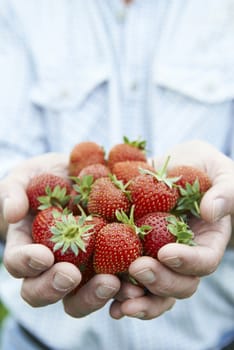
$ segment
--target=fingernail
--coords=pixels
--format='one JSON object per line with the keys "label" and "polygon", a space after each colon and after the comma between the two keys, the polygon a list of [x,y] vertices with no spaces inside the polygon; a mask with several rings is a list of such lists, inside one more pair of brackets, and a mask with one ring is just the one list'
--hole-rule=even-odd
{"label": "fingernail", "polygon": [[174,268],[180,267],[182,265],[182,261],[176,256],[172,256],[174,257],[170,257],[165,259],[164,258],[162,262],[166,264],[168,266]]}
{"label": "fingernail", "polygon": [[98,298],[105,299],[112,297],[116,292],[116,289],[112,287],[104,285],[100,286],[98,286],[96,290],[96,295]]}
{"label": "fingernail", "polygon": [[48,268],[49,267],[45,265],[43,261],[36,259],[30,259],[28,263],[28,266],[33,269],[35,270],[42,271]]}
{"label": "fingernail", "polygon": [[70,277],[60,272],[57,272],[54,277],[53,281],[53,285],[56,290],[60,291],[65,292],[75,287],[75,281]]}
{"label": "fingernail", "polygon": [[153,271],[148,269],[146,270],[142,270],[138,272],[135,274],[134,275],[135,278],[142,283],[151,283],[155,282],[156,278],[156,277]]}
{"label": "fingernail", "polygon": [[141,319],[144,319],[145,317],[145,313],[143,312],[139,312],[130,316],[133,317]]}
{"label": "fingernail", "polygon": [[225,214],[225,200],[221,198],[217,198],[219,199],[214,200],[213,205],[213,212],[212,210],[213,216],[213,221],[217,221],[222,218]]}

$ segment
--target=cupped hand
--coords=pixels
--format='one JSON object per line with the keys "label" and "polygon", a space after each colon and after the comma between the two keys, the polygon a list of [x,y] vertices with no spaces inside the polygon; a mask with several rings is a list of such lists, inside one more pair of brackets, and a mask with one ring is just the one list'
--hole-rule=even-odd
{"label": "cupped hand", "polygon": [[[234,214],[234,162],[207,143],[199,141],[194,141],[178,145],[164,157],[155,160],[156,168],[163,165],[166,157],[170,155],[169,167],[185,164],[195,166],[207,172],[212,182],[212,186],[203,197],[200,207],[201,219],[194,218],[190,223],[191,227],[195,235],[196,246],[189,246],[182,244],[173,243],[166,245],[159,250],[158,260],[147,257],[140,257],[130,265],[129,272],[132,277],[145,287],[146,293],[143,288],[130,286],[128,285],[122,286],[111,306],[110,312],[113,317],[118,319],[124,316],[138,317],[144,319],[150,319],[158,316],[164,311],[172,306],[176,299],[186,298],[191,296],[196,290],[199,284],[200,277],[208,275],[215,271],[221,261],[230,240],[232,229],[231,218]],[[139,293],[133,297],[133,293]]]}
{"label": "cupped hand", "polygon": [[28,213],[29,206],[26,192],[26,188],[29,181],[35,174],[49,171],[57,175],[67,176],[67,169],[68,159],[66,155],[51,153],[25,161],[21,166],[14,169],[5,180],[0,182],[0,204],[2,215],[9,224],[4,253],[4,264],[11,275],[17,278],[22,278],[22,284],[21,295],[25,301],[34,307],[44,306],[56,302],[62,298],[66,312],[75,317],[80,317],[88,314],[100,308],[117,293],[120,287],[120,282],[117,277],[109,275],[103,275],[97,276],[84,287],[74,294],[73,291],[79,284],[81,280],[81,274],[78,268],[72,264],[65,262],[54,263],[54,257],[52,252],[46,247],[40,244],[35,244],[32,242],[31,231],[32,217]]}

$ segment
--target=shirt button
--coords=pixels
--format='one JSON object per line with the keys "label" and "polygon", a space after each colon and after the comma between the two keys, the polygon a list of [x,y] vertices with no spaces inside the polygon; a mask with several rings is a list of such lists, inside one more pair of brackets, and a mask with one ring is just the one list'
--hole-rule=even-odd
{"label": "shirt button", "polygon": [[209,84],[206,84],[205,89],[205,91],[209,93],[213,93],[216,89],[215,85],[211,83],[207,83]]}
{"label": "shirt button", "polygon": [[134,92],[138,89],[138,85],[137,81],[132,81],[130,85],[130,89],[133,93]]}
{"label": "shirt button", "polygon": [[126,15],[126,10],[124,9],[120,9],[120,10],[116,12],[116,18],[119,23],[123,23],[125,21]]}
{"label": "shirt button", "polygon": [[66,89],[62,90],[60,93],[60,97],[64,99],[67,99],[65,98],[69,97],[69,91]]}
{"label": "shirt button", "polygon": [[212,76],[205,81],[203,87],[203,91],[209,94],[212,94],[218,91],[216,90],[219,89],[220,85],[220,79],[219,75],[216,74]]}

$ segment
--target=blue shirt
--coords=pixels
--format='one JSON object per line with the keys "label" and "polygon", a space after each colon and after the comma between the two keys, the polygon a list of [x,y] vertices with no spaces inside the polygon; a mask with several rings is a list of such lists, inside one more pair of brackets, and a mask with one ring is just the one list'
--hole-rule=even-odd
{"label": "blue shirt", "polygon": [[[122,136],[126,135],[131,139],[146,138],[149,157],[164,153],[175,144],[196,138],[208,141],[230,156],[234,155],[234,119],[233,108],[234,86],[234,27],[233,23],[234,4],[233,0],[193,0],[189,1],[137,0],[127,7],[119,0],[74,1],[22,0],[0,0],[0,156],[2,176],[23,159],[48,151],[69,152],[75,143],[85,140],[93,140],[104,146],[108,150],[114,144],[122,141]],[[234,252],[228,250],[217,271],[210,276],[202,279],[197,292],[189,299],[177,301],[173,309],[156,319],[148,321],[127,318],[117,321],[110,318],[107,307],[82,319],[74,319],[66,315],[60,302],[44,308],[33,309],[20,298],[20,281],[12,278],[2,268],[0,292],[1,298],[16,318],[27,328],[50,346],[63,350],[95,349],[174,350],[197,350],[220,349],[224,343],[225,335],[234,331]]]}

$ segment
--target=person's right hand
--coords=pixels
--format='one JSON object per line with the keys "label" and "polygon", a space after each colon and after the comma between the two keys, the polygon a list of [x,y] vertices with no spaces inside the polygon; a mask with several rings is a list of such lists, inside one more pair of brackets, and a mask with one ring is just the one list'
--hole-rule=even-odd
{"label": "person's right hand", "polygon": [[28,213],[29,206],[26,192],[26,188],[30,178],[36,174],[48,171],[58,175],[67,176],[67,170],[68,158],[66,155],[51,153],[42,156],[36,157],[26,161],[10,173],[8,177],[0,182],[0,201],[1,215],[9,224],[8,232],[6,236],[6,244],[4,252],[4,264],[11,275],[17,278],[22,278],[22,287],[21,294],[24,300],[32,306],[37,307],[55,303],[62,298],[66,312],[75,317],[79,317],[84,316],[104,306],[108,300],[114,296],[118,291],[120,287],[120,282],[117,277],[110,275],[100,275],[96,276],[84,287],[79,290],[76,294],[69,293],[78,286],[81,280],[81,274],[78,268],[72,264],[66,262],[54,263],[53,253],[46,247],[40,244],[32,243],[31,230],[32,217]]}

